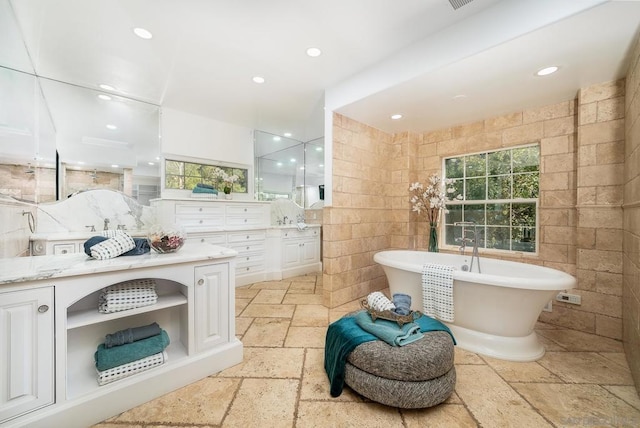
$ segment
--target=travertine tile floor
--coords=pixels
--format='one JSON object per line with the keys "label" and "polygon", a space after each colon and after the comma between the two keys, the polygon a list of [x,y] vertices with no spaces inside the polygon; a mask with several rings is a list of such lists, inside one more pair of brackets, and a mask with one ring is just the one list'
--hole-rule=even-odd
{"label": "travertine tile floor", "polygon": [[358,301],[330,310],[322,305],[322,275],[308,275],[280,281],[258,283],[236,289],[236,330],[244,345],[244,361],[238,365],[123,413],[95,426],[101,428],[146,427],[385,427],[551,427],[640,426],[640,400],[633,384],[621,343],[610,339],[539,323],[537,331],[547,350],[545,356],[536,362],[522,363],[508,362],[482,356],[456,348],[455,361],[457,376],[455,392],[445,403],[430,409],[406,411],[379,405],[362,398],[347,387],[339,398],[331,398],[328,392],[328,381],[323,368],[323,348],[326,329],[329,323],[358,308]]}

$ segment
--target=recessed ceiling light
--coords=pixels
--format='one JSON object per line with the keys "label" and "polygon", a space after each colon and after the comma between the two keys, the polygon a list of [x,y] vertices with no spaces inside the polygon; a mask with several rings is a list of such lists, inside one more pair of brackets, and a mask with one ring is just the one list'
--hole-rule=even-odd
{"label": "recessed ceiling light", "polygon": [[112,130],[116,130],[117,128],[117,126],[112,124],[107,124],[106,127],[107,129]]}
{"label": "recessed ceiling light", "polygon": [[278,136],[274,136],[273,139],[275,141],[280,141],[281,139],[282,138]]}
{"label": "recessed ceiling light", "polygon": [[265,79],[263,77],[259,76],[254,76],[252,79],[254,83],[261,84],[265,82]]}
{"label": "recessed ceiling light", "polygon": [[320,152],[321,150],[322,152],[323,148],[319,146],[315,148],[315,150]]}
{"label": "recessed ceiling light", "polygon": [[460,101],[466,99],[467,97],[468,96],[463,94],[459,94],[452,97],[452,100],[456,101]]}
{"label": "recessed ceiling light", "polygon": [[120,166],[117,164],[112,164],[111,167],[113,168],[117,168]]}
{"label": "recessed ceiling light", "polygon": [[277,166],[279,166],[279,167],[283,165],[282,162],[277,162]]}
{"label": "recessed ceiling light", "polygon": [[319,164],[319,167],[322,168],[325,166],[323,164]]}
{"label": "recessed ceiling light", "polygon": [[148,165],[151,166],[155,165],[155,163],[153,162],[148,162]]}
{"label": "recessed ceiling light", "polygon": [[290,161],[291,163],[295,163],[296,161],[296,159],[295,158],[291,158]]}
{"label": "recessed ceiling light", "polygon": [[557,66],[551,66],[549,67],[543,68],[537,71],[536,74],[536,75],[540,76],[544,76],[549,75],[558,71],[559,67]]}
{"label": "recessed ceiling light", "polygon": [[298,169],[303,170],[306,168],[303,166],[302,166]]}
{"label": "recessed ceiling light", "polygon": [[113,98],[105,94],[100,94],[99,93],[98,98],[102,100],[108,101],[112,99]]}
{"label": "recessed ceiling light", "polygon": [[306,50],[307,55],[311,57],[317,57],[321,55],[322,53],[322,52],[319,48],[313,47],[311,47]]}
{"label": "recessed ceiling light", "polygon": [[150,39],[153,37],[152,33],[147,30],[143,28],[137,27],[139,28],[134,28],[133,31],[137,36],[143,39]]}
{"label": "recessed ceiling light", "polygon": [[112,86],[107,84],[99,84],[99,87],[102,89],[109,91],[113,91],[117,90]]}
{"label": "recessed ceiling light", "polygon": [[395,114],[391,116],[391,119],[394,120],[398,120],[402,118],[403,116],[400,114]]}
{"label": "recessed ceiling light", "polygon": [[288,138],[289,137],[290,137],[293,135],[289,132],[285,132],[283,135]]}

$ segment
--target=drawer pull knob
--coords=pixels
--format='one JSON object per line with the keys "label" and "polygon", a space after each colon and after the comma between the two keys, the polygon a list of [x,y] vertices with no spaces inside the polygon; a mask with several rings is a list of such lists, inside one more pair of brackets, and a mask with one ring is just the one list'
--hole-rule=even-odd
{"label": "drawer pull knob", "polygon": [[201,238],[201,242],[205,242],[205,239],[203,238]]}
{"label": "drawer pull knob", "polygon": [[246,250],[249,250],[251,248],[248,246],[247,245]]}
{"label": "drawer pull knob", "polygon": [[250,259],[250,257],[246,257],[246,260],[249,261]]}
{"label": "drawer pull knob", "polygon": [[251,269],[248,267],[247,266],[246,271],[249,271]]}
{"label": "drawer pull knob", "polygon": [[246,236],[246,239],[249,239],[250,237],[251,236]]}
{"label": "drawer pull knob", "polygon": [[204,280],[203,279],[199,279],[197,283],[198,285],[202,285],[204,284]]}
{"label": "drawer pull knob", "polygon": [[200,212],[204,210],[203,209],[201,206],[199,209]]}
{"label": "drawer pull knob", "polygon": [[203,220],[199,220],[199,223],[202,224],[203,222]]}
{"label": "drawer pull knob", "polygon": [[38,312],[41,313],[45,313],[49,310],[49,306],[47,305],[40,305],[38,308]]}
{"label": "drawer pull knob", "polygon": [[244,219],[245,224],[247,221],[247,219]]}
{"label": "drawer pull knob", "polygon": [[244,212],[247,212],[247,208],[244,208]]}

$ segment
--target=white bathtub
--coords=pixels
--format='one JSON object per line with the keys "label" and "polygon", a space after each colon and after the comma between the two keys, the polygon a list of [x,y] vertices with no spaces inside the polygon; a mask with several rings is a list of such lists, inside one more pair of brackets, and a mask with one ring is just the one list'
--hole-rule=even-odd
{"label": "white bathtub", "polygon": [[425,263],[433,263],[454,266],[453,289],[455,318],[454,322],[447,322],[460,348],[492,357],[513,361],[535,361],[544,355],[544,348],[539,342],[533,328],[544,306],[560,291],[575,288],[576,281],[573,276],[557,270],[535,265],[484,258],[480,258],[481,274],[477,273],[477,260],[474,261],[473,272],[463,271],[464,266],[469,267],[472,257],[454,254],[434,253],[420,251],[390,250],[374,254],[374,261],[382,265],[389,282],[391,296],[395,293],[405,293],[412,297],[412,309],[422,311],[422,268]]}

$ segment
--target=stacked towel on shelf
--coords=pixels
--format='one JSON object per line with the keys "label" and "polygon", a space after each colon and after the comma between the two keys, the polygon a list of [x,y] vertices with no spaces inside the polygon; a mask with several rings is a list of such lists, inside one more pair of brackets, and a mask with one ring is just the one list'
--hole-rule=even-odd
{"label": "stacked towel on shelf", "polygon": [[[98,374],[98,384],[103,385],[149,369],[165,363],[168,357],[165,351],[170,342],[168,334],[155,323],[147,326],[119,331],[106,336],[106,342],[99,345],[94,355],[95,364]],[[123,336],[127,331],[149,334],[154,331],[159,331],[159,333],[142,339],[115,345],[108,339],[113,336],[118,337],[122,332]],[[107,346],[108,342],[112,346]]]}
{"label": "stacked towel on shelf", "polygon": [[120,346],[125,344],[134,342],[161,334],[161,330],[158,324],[154,322],[154,323],[144,326],[125,329],[105,336],[105,347],[110,348],[116,346]]}
{"label": "stacked towel on shelf", "polygon": [[212,186],[207,184],[201,183],[197,183],[195,187],[192,190],[191,197],[212,198],[217,198],[218,191]]}
{"label": "stacked towel on shelf", "polygon": [[98,309],[100,313],[109,313],[132,309],[155,304],[158,297],[155,288],[156,283],[154,279],[138,279],[127,281],[104,288],[99,297],[99,305]]}
{"label": "stacked towel on shelf", "polygon": [[453,267],[444,265],[432,264],[424,264],[422,274],[423,306],[424,314],[444,321],[453,322],[454,318],[453,289]]}

